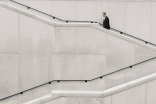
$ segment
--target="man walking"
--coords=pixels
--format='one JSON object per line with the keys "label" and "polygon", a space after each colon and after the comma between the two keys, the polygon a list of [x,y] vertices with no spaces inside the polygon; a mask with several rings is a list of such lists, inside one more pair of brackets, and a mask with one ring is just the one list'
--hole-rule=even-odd
{"label": "man walking", "polygon": [[106,12],[104,12],[102,13],[104,18],[103,23],[103,27],[107,29],[110,29],[109,19],[106,15]]}

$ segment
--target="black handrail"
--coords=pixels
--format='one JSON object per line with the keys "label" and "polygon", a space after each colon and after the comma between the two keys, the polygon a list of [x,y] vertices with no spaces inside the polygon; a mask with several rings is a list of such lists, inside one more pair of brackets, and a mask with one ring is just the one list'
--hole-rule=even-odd
{"label": "black handrail", "polygon": [[[151,60],[156,59],[156,57],[150,59],[137,63],[132,65],[118,70],[107,74],[103,75],[99,77],[94,78],[90,80],[55,80],[50,81],[45,83],[32,88],[22,91],[17,93],[4,98],[0,99],[0,101],[3,100],[4,100],[13,96],[20,94],[22,94],[27,91],[40,87],[47,84],[51,84],[53,82],[58,82],[59,83],[61,81],[61,82],[64,81],[82,81],[87,83],[88,81],[92,81],[100,78],[101,79],[104,77],[112,74],[123,70],[128,68],[132,68],[132,67],[146,62]],[[29,7],[25,5],[12,0],[9,0],[19,4],[24,6],[28,8],[29,10],[31,8],[32,9],[42,13],[48,15],[52,17],[60,20],[63,21],[69,22],[70,21],[63,20],[50,15],[42,12],[33,8]],[[133,37],[134,38],[138,39],[145,42],[147,44],[148,43],[152,45],[156,46],[155,44],[151,43],[146,41],[130,35],[129,36]],[[97,23],[99,22],[84,21],[74,21],[77,22],[86,22]],[[118,30],[114,29],[116,31],[120,32],[122,35],[123,33],[127,35],[129,34],[127,34],[125,33]],[[101,26],[102,24],[99,23]],[[112,27],[111,29],[113,29]]]}
{"label": "black handrail", "polygon": [[[139,38],[126,33],[113,28],[111,28],[111,29],[120,33],[120,34],[124,34],[130,37],[134,38],[143,42],[146,44],[150,44],[154,46],[156,46],[156,45],[152,43]],[[101,25],[103,24],[98,23]]]}
{"label": "black handrail", "polygon": [[0,101],[3,100],[7,99],[8,98],[12,97],[16,95],[23,94],[23,93],[34,89],[42,86],[47,84],[51,84],[53,82],[59,82],[57,83],[62,82],[69,81],[73,82],[74,81],[79,81],[87,83],[87,82],[96,80],[100,78],[101,79],[106,76],[110,75],[123,70],[128,68],[132,68],[137,65],[144,63],[148,61],[150,61],[154,59],[156,59],[156,57],[150,59],[137,63],[132,65],[118,70],[112,72],[98,77],[88,80],[53,80],[45,83],[32,88],[22,91],[17,93],[4,98],[0,99]]}
{"label": "black handrail", "polygon": [[154,46],[156,46],[156,45],[150,42],[144,40],[136,37],[128,34],[120,31],[116,29],[112,28],[111,29],[116,31],[120,33],[120,34],[124,34],[128,36],[139,40],[144,42],[146,44],[150,44]]}
{"label": "black handrail", "polygon": [[[29,9],[31,9],[46,15],[52,17],[53,19],[57,19],[64,22],[68,23],[69,22],[86,22],[93,23],[97,23],[101,25],[103,24],[93,21],[75,21],[67,20],[63,20],[61,19],[46,13],[38,10],[36,9],[23,4],[13,0],[9,0],[13,2],[21,5],[28,8]],[[144,42],[146,44],[150,44],[154,46],[156,46],[156,45],[150,42],[144,40],[136,37],[128,34],[119,30],[112,28],[111,29],[116,31],[120,33],[121,34],[125,34],[126,35],[134,38]]]}
{"label": "black handrail", "polygon": [[[77,21],[67,20],[63,20],[59,18],[46,13],[36,9],[23,4],[13,0],[9,0],[11,1],[18,4],[23,6],[29,9],[31,9],[46,15],[52,17],[54,19],[60,20],[60,21],[68,23],[69,22],[85,22],[94,23],[98,23],[99,25],[103,25],[101,23],[93,21]],[[155,46],[156,46],[156,45],[148,41],[146,41],[137,37],[131,35],[116,29],[112,28],[111,29],[120,33],[121,34],[128,35],[126,36],[132,37],[145,43],[145,44],[149,44]]]}

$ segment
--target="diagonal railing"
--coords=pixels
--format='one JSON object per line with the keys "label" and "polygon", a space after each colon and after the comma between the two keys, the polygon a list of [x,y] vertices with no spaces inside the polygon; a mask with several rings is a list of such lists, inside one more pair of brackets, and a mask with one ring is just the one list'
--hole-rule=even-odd
{"label": "diagonal railing", "polygon": [[59,82],[57,83],[61,82],[65,82],[68,81],[73,82],[78,81],[88,83],[86,82],[93,81],[99,79],[101,79],[106,76],[113,74],[120,71],[124,70],[128,68],[133,68],[133,67],[146,62],[156,59],[156,57],[152,58],[151,58],[147,60],[137,63],[127,67],[120,69],[110,73],[102,75],[103,76],[99,76],[95,78],[88,80],[55,80],[49,81],[47,82],[32,88],[22,91],[17,93],[4,98],[0,99],[0,101],[3,100],[7,99],[8,98],[12,97],[16,95],[23,94],[23,93],[34,89],[45,85],[50,84],[53,82]]}
{"label": "diagonal railing", "polygon": [[[51,84],[52,82],[56,82],[60,83],[58,82],[69,81],[80,81],[88,83],[86,82],[91,81],[93,81],[98,79],[102,79],[104,77],[112,74],[123,70],[129,68],[133,68],[133,67],[146,62],[156,59],[156,57],[152,58],[151,58],[147,60],[140,62],[124,68],[118,70],[104,75],[98,77],[88,80],[55,80],[49,81],[45,83],[29,89],[25,90],[9,96],[4,98],[0,99],[0,101],[11,97],[19,94],[23,94],[23,93],[36,88],[43,86],[47,84]],[[97,23],[99,22],[89,21],[75,21],[63,20],[53,16],[45,13],[36,9],[30,7],[23,4],[17,2],[13,0],[9,0],[11,1],[24,6],[28,8],[28,9],[32,9],[39,12],[49,16],[53,18],[53,19],[57,19],[64,22],[68,23],[69,22],[88,22],[93,23]],[[146,44],[150,44],[154,46],[156,46],[155,44],[151,43],[141,39],[125,33],[115,29],[111,28],[111,29],[116,31],[120,33],[120,34],[124,34],[131,37],[141,41],[145,43]],[[98,23],[101,25],[103,24]]]}
{"label": "diagonal railing", "polygon": [[[23,6],[27,8],[27,9],[31,9],[35,11],[39,12],[50,17],[54,19],[56,19],[60,21],[68,23],[71,22],[79,22],[92,23],[97,23],[102,26],[104,24],[98,23],[100,22],[90,21],[79,21],[65,20],[61,19],[57,17],[53,16],[49,14],[36,9],[31,7],[18,2],[13,0],[9,0],[15,3]],[[139,38],[134,36],[121,31],[113,28],[110,29],[117,32],[118,32],[123,35],[125,35],[136,39],[145,43],[145,44],[149,44],[155,46],[156,46],[156,44],[154,44],[150,42]]]}

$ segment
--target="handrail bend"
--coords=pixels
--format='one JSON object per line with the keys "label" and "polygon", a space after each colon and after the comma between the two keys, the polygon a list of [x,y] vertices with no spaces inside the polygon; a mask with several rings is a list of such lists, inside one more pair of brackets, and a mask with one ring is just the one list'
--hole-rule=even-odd
{"label": "handrail bend", "polygon": [[132,68],[137,65],[150,61],[156,59],[156,57],[152,58],[151,58],[147,60],[137,63],[127,67],[120,69],[110,73],[106,74],[103,75],[89,80],[55,80],[49,81],[45,83],[32,88],[22,91],[17,93],[4,98],[0,99],[0,101],[3,100],[7,99],[8,98],[12,97],[19,94],[23,94],[23,93],[28,91],[31,90],[32,90],[39,87],[43,86],[47,84],[51,84],[53,82],[59,82],[57,83],[62,82],[71,81],[71,82],[75,81],[79,81],[87,83],[87,82],[92,81],[99,79],[101,79],[106,76],[110,75],[123,70],[128,68]]}
{"label": "handrail bend", "polygon": [[[85,22],[94,23],[98,23],[99,25],[103,25],[101,23],[93,21],[76,21],[68,20],[64,20],[59,18],[46,13],[31,7],[18,2],[13,0],[9,0],[11,1],[18,4],[23,6],[29,9],[31,9],[46,15],[51,17],[51,18],[59,20],[63,22],[69,23],[70,22]],[[145,43],[145,44],[149,44],[155,46],[156,46],[156,44],[154,44],[150,42],[139,38],[126,33],[116,29],[112,28],[110,29],[120,33],[121,34],[123,34],[136,39]]]}

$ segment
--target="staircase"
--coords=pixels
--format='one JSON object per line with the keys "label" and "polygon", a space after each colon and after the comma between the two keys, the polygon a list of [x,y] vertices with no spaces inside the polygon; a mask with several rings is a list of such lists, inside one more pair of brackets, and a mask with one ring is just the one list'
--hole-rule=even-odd
{"label": "staircase", "polygon": [[[119,86],[123,84],[128,82],[133,81],[151,74],[156,72],[155,65],[155,60],[156,56],[155,49],[155,45],[151,43],[138,38],[127,35],[125,33],[112,30],[107,30],[101,27],[98,22],[91,21],[87,22],[83,21],[75,22],[70,23],[71,21],[59,19],[57,17],[52,18],[62,22],[57,22],[50,19],[45,18],[28,11],[1,1],[0,13],[5,14],[0,18],[4,23],[3,27],[7,27],[11,32],[10,32],[5,28],[1,30],[4,35],[1,35],[3,39],[7,39],[2,41],[3,42],[1,52],[2,59],[0,62],[5,63],[1,66],[2,74],[1,79],[5,79],[5,81],[0,81],[2,87],[0,96],[2,104],[9,103],[21,104],[38,99],[43,96],[49,97],[51,95],[45,96],[52,90],[67,90],[69,92],[68,90],[81,91],[88,93],[87,91],[90,91],[96,94],[96,92],[101,91],[102,92],[113,87]],[[70,99],[65,96],[65,97],[58,98],[63,100],[54,100],[57,102],[64,101],[69,103],[82,101],[82,102],[86,101],[90,102],[91,101],[98,104],[103,102],[103,98],[93,99],[88,97],[84,98],[77,98],[77,96]],[[16,43],[15,47],[11,47],[12,41]],[[8,78],[8,73],[11,73],[10,78]],[[116,104],[117,101],[115,101],[111,104]],[[12,17],[12,20],[7,18]],[[107,98],[109,99],[113,96],[112,96]],[[143,104],[139,102],[138,104]],[[10,69],[14,68],[14,70]],[[6,70],[8,71],[6,74]]]}

